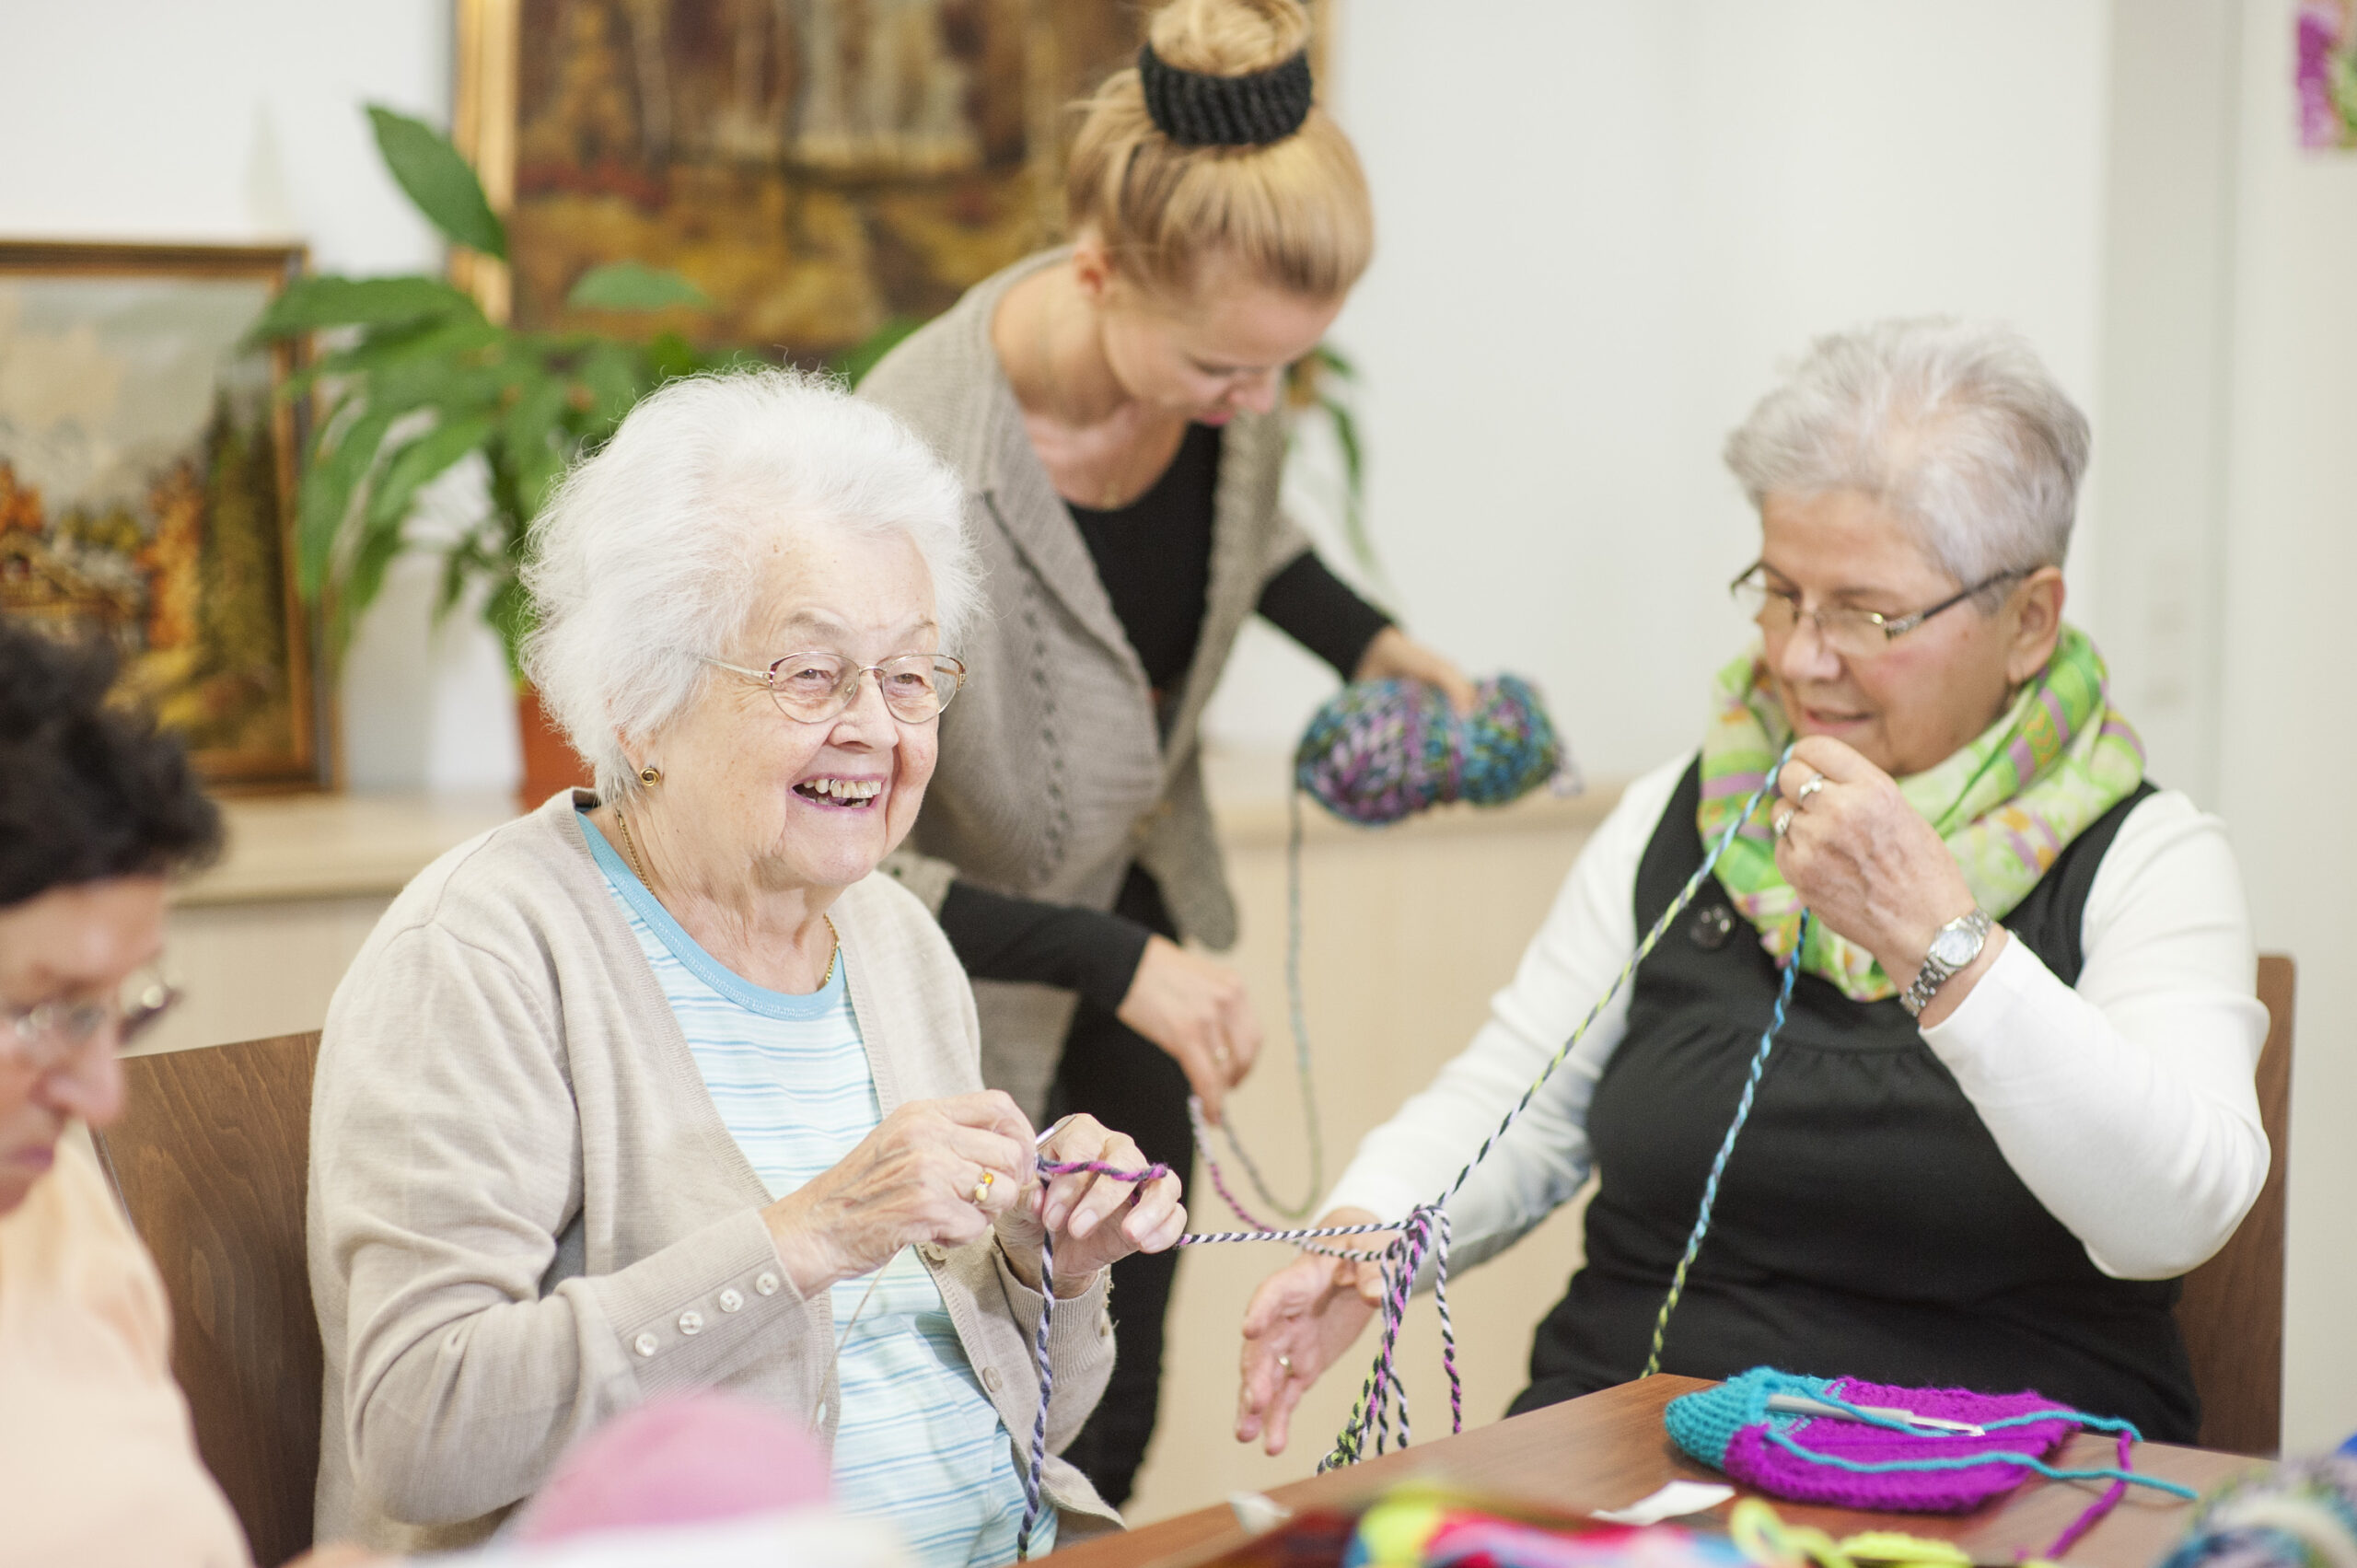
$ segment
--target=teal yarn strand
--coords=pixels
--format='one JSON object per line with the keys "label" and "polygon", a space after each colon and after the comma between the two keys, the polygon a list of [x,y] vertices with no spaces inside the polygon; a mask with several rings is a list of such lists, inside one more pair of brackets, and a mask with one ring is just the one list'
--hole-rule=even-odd
{"label": "teal yarn strand", "polygon": [[[1708,1233],[1722,1179],[1741,1132],[1749,1118],[1775,1040],[1785,1020],[1814,912],[1805,911],[1793,950],[1780,962],[1781,977],[1771,1016],[1759,1040],[1736,1109],[1711,1167],[1692,1230],[1654,1326],[1649,1353],[1641,1378],[1658,1374],[1668,1322],[1682,1295],[1689,1272]],[[1767,776],[1771,783],[1782,770],[1782,761]],[[1737,827],[1749,816],[1747,810],[1735,820]]]}
{"label": "teal yarn strand", "polygon": [[[2114,1468],[2063,1469],[2051,1466],[2035,1456],[2016,1451],[1983,1450],[1968,1454],[1885,1461],[1855,1460],[1804,1447],[1782,1429],[1771,1425],[1766,1434],[1769,1440],[1809,1463],[1854,1474],[1917,1473],[1964,1470],[1996,1463],[2016,1466],[2051,1481],[2099,1480],[2144,1486],[2190,1501],[2200,1495],[2196,1490],[2154,1475]],[[2045,1411],[2031,1419],[2050,1422],[2061,1417],[2078,1424],[2107,1424],[2101,1420],[2073,1411]]]}

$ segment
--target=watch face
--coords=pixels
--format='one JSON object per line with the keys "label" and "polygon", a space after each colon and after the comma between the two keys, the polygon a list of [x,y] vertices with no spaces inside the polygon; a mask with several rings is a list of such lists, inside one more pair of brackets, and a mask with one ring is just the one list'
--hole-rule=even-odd
{"label": "watch face", "polygon": [[1930,947],[1929,954],[1952,970],[1961,968],[1969,963],[1977,955],[1981,943],[1980,938],[1968,929],[1946,928],[1939,933]]}

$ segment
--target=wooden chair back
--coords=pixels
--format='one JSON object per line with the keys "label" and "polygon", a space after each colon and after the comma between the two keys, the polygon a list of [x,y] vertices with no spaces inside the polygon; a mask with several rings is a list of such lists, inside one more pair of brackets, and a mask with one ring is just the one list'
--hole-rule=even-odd
{"label": "wooden chair back", "polygon": [[2281,1447],[2285,1272],[2285,1181],[2289,1160],[2289,1126],[2295,968],[2289,956],[2270,954],[2258,959],[2258,995],[2269,1011],[2270,1025],[2257,1073],[2258,1099],[2271,1154],[2269,1176],[2253,1207],[2223,1250],[2186,1276],[2177,1314],[2203,1408],[2200,1442],[2203,1447],[2273,1458]]}
{"label": "wooden chair back", "polygon": [[274,1568],[311,1546],[323,1371],[307,1265],[306,1209],[309,1107],[319,1034],[312,1033],[125,1059],[127,1105],[121,1119],[95,1141],[136,1231],[157,1261],[173,1309],[173,1371],[191,1405],[198,1450],[245,1527],[257,1564]]}

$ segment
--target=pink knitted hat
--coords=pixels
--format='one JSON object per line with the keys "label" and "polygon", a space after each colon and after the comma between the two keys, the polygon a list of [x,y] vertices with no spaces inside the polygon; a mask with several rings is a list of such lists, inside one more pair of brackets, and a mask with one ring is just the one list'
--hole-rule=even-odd
{"label": "pink knitted hat", "polygon": [[830,1463],[819,1446],[784,1416],[761,1405],[725,1393],[703,1391],[658,1399],[610,1421],[569,1451],[551,1481],[528,1503],[514,1533],[519,1542],[546,1542],[596,1531],[684,1524],[819,1504],[829,1500]]}

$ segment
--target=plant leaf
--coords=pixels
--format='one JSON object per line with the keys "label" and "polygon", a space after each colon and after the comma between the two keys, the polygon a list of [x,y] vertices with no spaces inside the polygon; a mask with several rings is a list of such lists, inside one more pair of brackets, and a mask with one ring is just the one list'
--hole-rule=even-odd
{"label": "plant leaf", "polygon": [[371,490],[367,516],[371,525],[397,524],[405,521],[417,491],[482,446],[493,430],[493,422],[485,415],[447,420],[403,447],[389,462]]}
{"label": "plant leaf", "polygon": [[398,524],[366,533],[343,575],[343,581],[331,599],[329,627],[331,645],[339,656],[347,648],[357,622],[381,589],[387,569],[405,542],[401,528]]}
{"label": "plant leaf", "polygon": [[582,275],[566,296],[569,308],[640,312],[657,311],[678,306],[709,310],[714,302],[700,287],[675,271],[651,267],[634,261],[621,261],[595,267]]}
{"label": "plant leaf", "polygon": [[[319,441],[315,441],[299,494],[297,540],[298,587],[305,599],[317,604],[330,577],[335,552],[358,486],[374,465],[386,435],[400,411],[370,408],[338,433],[331,448],[322,453]],[[349,607],[354,615],[366,607],[365,602]],[[322,439],[330,427],[321,426]]]}
{"label": "plant leaf", "polygon": [[520,645],[534,625],[529,598],[511,563],[484,604],[484,620],[500,637],[513,676],[521,679]]}
{"label": "plant leaf", "polygon": [[248,333],[248,343],[258,343],[326,328],[350,326],[383,328],[456,318],[480,323],[483,318],[474,301],[464,293],[438,280],[419,275],[358,279],[325,275],[297,279],[280,291]]}
{"label": "plant leaf", "polygon": [[379,150],[389,172],[423,215],[452,240],[504,261],[508,256],[505,227],[491,209],[474,171],[446,137],[422,122],[377,104],[366,106]]}

